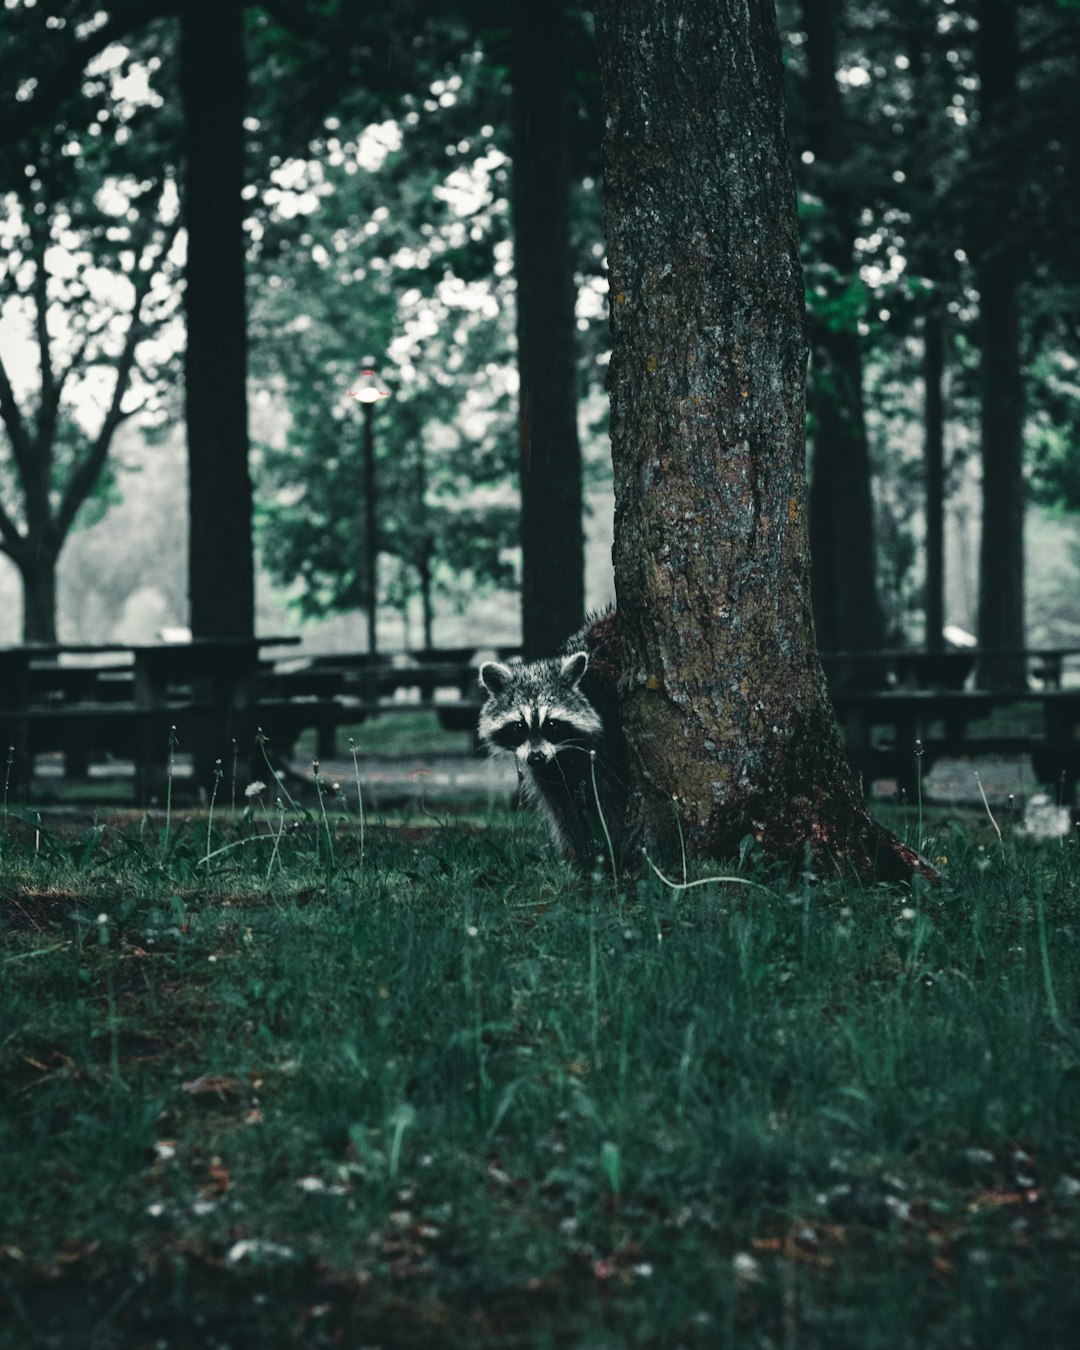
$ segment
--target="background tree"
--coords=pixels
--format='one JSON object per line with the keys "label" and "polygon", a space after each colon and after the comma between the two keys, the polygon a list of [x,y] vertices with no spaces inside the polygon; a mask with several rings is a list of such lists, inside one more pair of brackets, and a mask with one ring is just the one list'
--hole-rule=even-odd
{"label": "background tree", "polygon": [[510,69],[512,89],[512,200],[517,323],[522,560],[522,620],[524,653],[528,658],[552,652],[584,619],[584,554],[581,452],[578,438],[574,308],[575,294],[570,235],[569,90],[567,6],[560,0],[544,6],[510,5]]}
{"label": "background tree", "polygon": [[947,366],[947,293],[944,282],[952,269],[942,223],[944,182],[948,181],[947,157],[942,145],[944,101],[941,95],[943,63],[936,23],[936,7],[920,1],[906,9],[901,30],[907,50],[898,54],[898,64],[909,73],[907,132],[902,180],[909,185],[913,208],[919,214],[910,270],[924,293],[922,347],[925,562],[923,643],[930,650],[944,647],[945,601],[945,509],[947,488],[945,379]]}
{"label": "background tree", "polygon": [[1017,649],[1016,656],[984,660],[979,677],[989,686],[1022,686],[1025,681],[1024,662],[1018,651],[1024,644],[1024,526],[1026,498],[1023,469],[1023,386],[1020,359],[1021,222],[1019,218],[1018,143],[1008,134],[1018,118],[1019,0],[977,0],[978,37],[976,66],[979,82],[979,168],[983,211],[972,222],[973,253],[979,294],[981,371],[980,426],[983,484],[979,582],[978,636],[983,647]]}
{"label": "background tree", "polygon": [[815,218],[814,299],[810,307],[814,374],[809,408],[813,431],[810,524],[815,621],[822,649],[856,651],[880,647],[884,633],[877,591],[870,461],[864,406],[862,343],[859,329],[866,292],[856,267],[854,242],[858,229],[858,184],[863,187],[867,158],[852,151],[838,77],[840,28],[845,10],[840,0],[802,0],[802,21],[805,34],[806,85],[799,103],[803,115],[805,141],[812,158],[804,176],[821,203]]}
{"label": "background tree", "polygon": [[[475,486],[469,486],[469,417],[482,393],[479,360],[497,371],[479,447],[501,438],[513,261],[507,159],[512,150],[509,10],[482,0],[460,0],[423,24],[425,6],[402,0],[355,23],[355,8],[276,1],[244,9],[243,55],[251,71],[244,108],[243,226],[250,301],[258,305],[250,385],[265,384],[275,413],[287,407],[295,429],[307,424],[307,407],[335,405],[329,385],[313,391],[301,375],[302,356],[339,363],[347,383],[362,352],[378,346],[366,329],[383,333],[398,391],[382,437],[387,486],[429,475],[425,511],[400,510],[386,533],[388,584],[399,601],[410,587],[436,593],[455,589],[447,558],[427,561],[424,548],[457,481],[475,506],[486,499],[506,513],[510,481],[480,448]],[[1076,233],[1078,78],[1077,10],[1063,5],[1017,5],[1017,117],[988,138],[979,118],[978,1],[841,6],[840,0],[781,0],[788,20],[796,142],[803,165],[804,250],[817,359],[811,372],[812,434],[843,404],[837,392],[862,390],[861,414],[875,475],[879,602],[889,599],[889,633],[918,633],[920,420],[941,423],[927,446],[949,439],[954,467],[979,418],[979,308],[984,240],[992,249],[997,155],[1006,156],[1015,176],[1015,220],[1024,244],[1017,301],[1025,437],[1035,456],[1027,465],[1036,494],[1046,494],[1067,469],[1071,435],[1070,360],[1075,360]],[[104,9],[76,0],[66,7],[17,5],[0,13],[0,136],[20,174],[46,141],[63,145],[64,127],[82,126],[101,148],[117,134],[116,164],[127,158],[139,183],[179,174],[178,6],[115,0]],[[570,287],[581,325],[602,297],[595,181],[596,97],[582,7],[566,0],[569,127],[565,173],[571,205]],[[291,196],[283,175],[344,177],[345,167],[329,163],[379,124],[407,135],[390,180],[379,178],[395,216],[412,194],[404,231],[375,216],[379,203],[354,200],[355,220],[345,217],[346,192],[315,183],[314,205],[287,218],[272,205]],[[104,106],[96,64],[119,57],[132,77],[143,68],[160,106],[146,109],[134,138],[125,111]],[[846,468],[817,518],[847,502],[820,552],[870,531]],[[478,178],[487,182],[475,208],[444,221],[419,203]],[[579,334],[578,390],[604,368],[598,324]],[[483,335],[448,294],[451,285],[501,310]],[[304,534],[303,512],[278,499],[286,480],[266,478],[277,522]],[[846,563],[824,593],[865,592],[870,567]],[[949,390],[948,408],[925,420],[915,382]],[[281,473],[320,473],[325,451],[307,456],[301,443]],[[336,287],[336,354],[317,346]],[[575,553],[547,529],[540,541],[564,559]],[[16,379],[14,398],[33,419],[33,394]],[[858,379],[838,378],[853,349],[862,368]],[[217,404],[211,395],[191,399],[195,419]],[[821,435],[823,465],[842,437]],[[812,65],[824,96],[807,104]],[[564,528],[565,509],[547,505],[548,520]],[[336,587],[320,567],[320,602]],[[425,336],[423,314],[434,315],[439,332]],[[536,59],[517,83],[522,87],[544,64]],[[948,319],[943,342],[933,342],[933,326]],[[500,574],[511,559],[495,547]],[[853,625],[868,642],[871,624]]]}
{"label": "background tree", "polygon": [[153,102],[114,94],[130,76],[130,64],[120,60],[91,76],[81,122],[60,117],[47,141],[5,147],[0,159],[6,217],[0,271],[0,304],[7,326],[31,339],[36,354],[37,383],[19,391],[26,374],[0,363],[0,415],[6,435],[6,453],[0,453],[0,548],[18,568],[23,588],[23,636],[25,641],[56,642],[56,566],[65,541],[96,500],[100,508],[109,488],[108,457],[118,427],[136,412],[158,411],[176,337],[155,341],[175,316],[176,261],[170,253],[178,228],[175,184],[153,161],[152,144],[124,149],[125,142],[145,134]]}
{"label": "background tree", "polygon": [[360,562],[364,555],[364,501],[358,462],[361,434],[355,409],[344,397],[365,349],[385,354],[380,368],[394,395],[376,410],[381,552],[389,557],[382,600],[404,605],[416,593],[427,611],[442,597],[452,608],[492,583],[514,586],[518,518],[511,392],[513,299],[506,201],[508,166],[493,126],[474,116],[486,102],[484,63],[468,49],[453,68],[432,81],[430,96],[404,100],[402,118],[368,126],[335,116],[313,146],[313,157],[286,161],[273,171],[258,220],[259,241],[252,267],[257,286],[253,310],[253,365],[286,429],[260,446],[261,540],[265,564],[286,584],[294,583],[301,613],[320,614],[366,606]]}
{"label": "background tree", "polygon": [[243,218],[244,214],[246,73],[242,5],[234,1],[214,6],[188,5],[180,9],[180,85],[183,107],[184,145],[183,216],[187,234],[184,304],[187,330],[184,404],[188,443],[190,536],[189,543],[190,627],[195,638],[254,635],[254,572],[252,538],[252,492],[248,460],[247,339]]}
{"label": "background tree", "polygon": [[[423,5],[403,3],[379,11],[361,26],[333,7],[312,3],[276,3],[257,8],[231,0],[208,33],[198,26],[211,22],[198,6],[148,5],[145,19],[177,14],[152,29],[167,64],[176,65],[178,42],[184,99],[184,206],[189,238],[185,302],[191,311],[185,399],[190,442],[192,626],[197,633],[251,631],[250,496],[243,372],[246,346],[240,255],[240,221],[258,221],[257,201],[242,209],[238,193],[259,189],[264,172],[319,145],[326,117],[373,120],[406,110],[409,95],[437,82],[440,71],[469,51],[470,31],[481,33],[495,59],[484,121],[507,122],[507,36],[502,6],[464,2],[443,11],[434,23]],[[580,465],[576,436],[576,375],[573,358],[573,259],[565,242],[552,269],[551,233],[530,253],[527,240],[550,223],[548,203],[568,200],[565,115],[554,137],[563,147],[554,160],[540,144],[549,131],[550,104],[537,108],[521,183],[537,165],[549,176],[542,192],[533,195],[525,226],[523,286],[526,313],[541,316],[521,350],[537,354],[525,383],[543,380],[534,407],[538,464],[556,446],[559,472],[527,475],[525,520],[543,520],[543,528],[526,527],[525,572],[555,616],[545,618],[534,600],[525,606],[534,619],[562,632],[579,620],[582,608]],[[15,111],[20,127],[41,126],[52,108],[77,97],[81,66],[111,40],[142,40],[140,8],[119,1],[106,15],[85,14],[53,27],[31,11],[18,16],[24,56],[37,40],[46,51],[49,72]],[[534,51],[520,66],[518,83],[529,97],[555,87]],[[439,97],[447,156],[460,139],[460,117]],[[558,336],[548,337],[549,294],[560,296]],[[560,397],[555,398],[545,349],[555,352]],[[566,58],[558,42],[550,48],[557,68]],[[544,426],[553,417],[561,429],[552,437]],[[245,63],[256,71],[245,90]]]}
{"label": "background tree", "polygon": [[843,757],[813,639],[804,486],[804,390],[806,341],[795,202],[784,123],[783,76],[772,4],[688,3],[683,0],[601,0],[597,36],[607,116],[605,185],[612,289],[612,439],[616,494],[616,586],[624,652],[623,709],[633,762],[628,824],[657,852],[677,855],[677,817],[687,848],[697,855],[732,855],[750,834],[772,853],[793,858],[809,847],[825,867],[902,877],[918,865],[916,857],[870,818]]}
{"label": "background tree", "polygon": [[[144,6],[117,1],[106,13],[95,6],[73,6],[63,17],[25,7],[5,18],[15,40],[5,50],[4,70],[12,73],[4,103],[3,143],[15,151],[19,135],[46,136],[52,118],[81,106],[86,65],[114,42],[129,42],[160,63],[179,68],[184,130],[183,205],[187,244],[185,300],[189,344],[185,364],[185,407],[189,438],[191,538],[190,556],[191,625],[197,636],[251,633],[254,624],[250,478],[248,460],[243,208],[246,92],[243,2],[234,0],[212,14],[205,6],[150,3]],[[301,60],[292,64],[308,77],[275,89],[281,140],[293,144],[303,129],[317,125],[340,80],[366,80],[380,90],[410,87],[417,43],[401,43],[401,32],[416,21],[411,5],[397,5],[392,14],[397,30],[385,16],[358,35],[357,25],[319,4],[267,5],[275,17],[259,55],[271,65],[295,29],[308,43]],[[165,164],[177,165],[178,145],[159,138],[154,145]],[[300,116],[290,93],[298,91],[305,100]],[[400,56],[410,45],[414,55],[404,62]]]}
{"label": "background tree", "polygon": [[[360,351],[388,352],[390,372],[397,370],[394,401],[383,410],[379,447],[387,455],[418,456],[401,445],[401,433],[422,403],[436,424],[424,460],[432,471],[428,496],[452,475],[468,497],[489,503],[483,516],[473,508],[448,510],[448,496],[426,525],[413,513],[417,544],[429,537],[435,544],[433,591],[461,595],[468,580],[505,579],[510,541],[505,538],[506,492],[511,488],[502,465],[502,389],[516,359],[531,438],[538,450],[521,464],[522,625],[534,647],[549,650],[580,621],[583,612],[582,463],[577,431],[578,388],[598,383],[607,335],[600,303],[575,320],[575,300],[580,289],[595,301],[602,288],[593,46],[579,5],[540,38],[520,37],[538,17],[502,6],[462,6],[471,19],[456,48],[418,65],[429,83],[404,96],[380,133],[403,139],[373,177],[356,158],[371,101],[345,96],[336,103],[329,131],[319,128],[288,168],[320,195],[317,240],[306,228],[298,241],[295,219],[268,221],[256,273],[284,283],[269,296],[260,281],[258,315],[279,312],[279,320],[264,323],[260,316],[255,361],[289,369],[288,401],[295,427],[306,418],[305,377],[295,354],[271,333],[273,322],[280,326],[280,310],[294,304],[294,318],[307,307],[316,321],[303,340],[307,350],[326,337],[331,362]],[[348,553],[337,550],[341,585],[326,585],[334,558],[323,548],[319,590],[343,607],[356,592],[348,577]],[[276,535],[273,554],[283,555],[281,531],[305,533],[300,505],[268,504]],[[468,521],[481,552],[455,580],[448,566]],[[384,542],[400,559],[409,539],[407,512]],[[445,328],[470,305],[494,311],[483,320]],[[396,586],[423,571],[418,563],[387,571]],[[503,316],[517,316],[517,355]],[[266,460],[288,474],[300,470],[274,455]],[[313,269],[305,258],[314,247],[324,262]],[[302,161],[318,162],[315,174],[300,171]],[[580,362],[574,362],[575,337],[582,339]],[[380,482],[392,480],[392,464],[380,472]],[[518,51],[518,79],[514,80],[512,52]],[[344,287],[335,307],[330,291]]]}

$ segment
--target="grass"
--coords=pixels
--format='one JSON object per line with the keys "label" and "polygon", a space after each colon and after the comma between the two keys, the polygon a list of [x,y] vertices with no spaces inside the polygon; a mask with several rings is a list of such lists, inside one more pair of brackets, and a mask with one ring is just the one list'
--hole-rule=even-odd
{"label": "grass", "polygon": [[1072,1345],[1080,1318],[1080,862],[1076,845],[997,838],[986,819],[937,827],[932,853],[947,860],[944,887],[900,892],[776,875],[747,857],[740,872],[754,887],[718,883],[675,892],[653,879],[621,898],[550,860],[531,822],[499,817],[478,827],[368,823],[363,857],[354,823],[334,817],[239,819],[219,804],[213,819],[172,814],[167,852],[160,827],[134,817],[66,837],[7,816],[0,835],[0,1344],[16,1346],[754,1346],[843,1348]]}
{"label": "grass", "polygon": [[[457,754],[467,753],[473,745],[473,733],[469,731],[448,731],[443,728],[435,712],[420,712],[407,715],[388,714],[370,718],[357,726],[341,726],[336,733],[341,754],[346,756],[351,742],[363,754],[389,755],[430,754],[434,753]],[[299,761],[315,755],[315,732],[305,731],[298,740],[294,756]]]}

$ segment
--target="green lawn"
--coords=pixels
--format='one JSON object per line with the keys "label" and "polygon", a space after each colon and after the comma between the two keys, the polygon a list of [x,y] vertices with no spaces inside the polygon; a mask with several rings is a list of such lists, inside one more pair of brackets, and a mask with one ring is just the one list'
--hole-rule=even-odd
{"label": "green lawn", "polygon": [[654,880],[619,898],[549,859],[533,822],[503,817],[474,827],[367,823],[362,856],[357,819],[327,821],[313,816],[221,821],[122,822],[63,837],[8,816],[0,824],[0,1338],[2,1346],[620,1346],[899,1347],[1075,1346],[1080,1318],[1080,866],[1076,844],[999,840],[987,821],[939,826],[928,848],[947,873],[942,888],[900,892],[776,875],[745,859],[741,879],[674,891]]}

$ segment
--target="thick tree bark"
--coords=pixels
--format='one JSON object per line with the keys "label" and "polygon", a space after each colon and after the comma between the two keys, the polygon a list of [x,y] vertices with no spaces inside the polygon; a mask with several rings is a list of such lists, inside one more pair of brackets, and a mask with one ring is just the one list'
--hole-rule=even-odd
{"label": "thick tree bark", "polygon": [[189,575],[192,632],[196,637],[251,636],[254,630],[254,589],[246,391],[246,313],[244,289],[243,191],[243,124],[246,79],[241,6],[235,1],[217,6],[189,5],[181,7],[181,87],[184,107],[186,162],[183,208],[188,235],[185,301],[187,332],[185,413],[188,438],[191,529]]}
{"label": "thick tree bark", "polygon": [[564,0],[545,5],[511,4],[512,157],[513,171],[511,196],[517,299],[521,513],[523,645],[527,656],[550,655],[582,621],[584,614],[584,558],[580,445],[578,437],[573,265],[570,244],[567,39]]}
{"label": "thick tree bark", "polygon": [[749,833],[772,855],[797,860],[809,849],[822,869],[899,878],[922,866],[916,856],[870,818],[843,754],[816,648],[810,598],[804,467],[805,324],[794,193],[783,116],[783,75],[772,0],[599,0],[598,43],[607,120],[605,183],[613,339],[611,385],[616,524],[614,555],[623,658],[622,709],[632,757],[627,828],[656,856],[677,857],[680,831],[690,853],[730,857]]}
{"label": "thick tree bark", "polygon": [[[981,396],[980,421],[983,471],[978,620],[980,645],[989,649],[1020,649],[1024,643],[1024,527],[1026,494],[1023,472],[1023,391],[1020,354],[1019,292],[1021,271],[1018,168],[1012,134],[1017,108],[1019,49],[1016,0],[979,0],[977,57],[980,88],[981,191],[976,229],[975,268],[980,300]],[[1025,682],[1024,661],[1020,655],[980,661],[979,680],[986,687],[1022,687]]]}
{"label": "thick tree bark", "polygon": [[[877,591],[870,458],[865,421],[861,337],[854,327],[838,328],[819,320],[811,330],[814,355],[811,408],[814,431],[813,472],[810,499],[810,520],[814,610],[819,641],[824,650],[870,650],[882,645],[883,623]],[[836,79],[838,0],[802,0],[808,74],[806,96],[808,142],[815,156],[816,185],[824,207],[821,244],[822,258],[832,269],[834,286],[844,288],[853,282],[856,218],[842,102]]]}

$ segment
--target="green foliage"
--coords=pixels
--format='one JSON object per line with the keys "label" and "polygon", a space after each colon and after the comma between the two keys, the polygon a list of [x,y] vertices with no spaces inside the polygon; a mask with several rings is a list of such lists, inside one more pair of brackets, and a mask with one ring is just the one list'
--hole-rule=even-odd
{"label": "green foliage", "polygon": [[[111,47],[97,56],[41,114],[46,120],[20,138],[10,129],[0,145],[0,193],[4,210],[0,234],[0,314],[12,340],[0,364],[0,549],[20,568],[25,592],[24,636],[54,640],[55,620],[48,600],[58,555],[71,529],[97,522],[119,494],[109,457],[117,427],[135,413],[158,425],[169,415],[179,343],[176,327],[178,258],[172,252],[179,226],[174,164],[175,120],[160,89],[170,84],[158,74],[161,62],[136,41],[129,48]],[[0,59],[4,88],[17,88],[15,115],[40,83],[49,84],[48,64],[29,60],[51,30],[65,30],[65,22],[23,7],[4,16],[7,38]]]}
{"label": "green foliage", "polygon": [[276,809],[229,823],[175,819],[167,851],[157,829],[134,822],[61,835],[4,817],[0,834],[1,1141],[5,1157],[4,1318],[26,1341],[70,1341],[92,1322],[101,1343],[214,1335],[262,1343],[713,1345],[736,1334],[833,1346],[1063,1345],[1080,1312],[1072,1272],[1080,1224],[1080,946],[1073,917],[1080,890],[1076,842],[1043,846],[972,824],[944,823],[923,844],[947,871],[943,889],[897,892],[773,875],[744,858],[740,878],[674,892],[652,881],[617,899],[544,859],[530,824],[493,820],[486,829],[369,825],[362,855],[355,824],[333,818],[333,864],[318,811],[289,825]]}
{"label": "green foliage", "polygon": [[[395,396],[377,411],[379,549],[394,561],[381,569],[384,602],[403,603],[429,573],[433,593],[455,603],[489,585],[512,586],[517,578],[517,514],[513,283],[508,201],[506,32],[500,20],[467,5],[446,10],[431,47],[417,48],[411,88],[376,112],[366,88],[341,84],[291,158],[271,158],[269,180],[253,217],[253,366],[270,391],[278,426],[264,441],[258,484],[263,553],[274,575],[295,587],[296,604],[307,614],[364,606],[364,503],[359,474],[360,413],[342,400],[366,353],[371,353]],[[579,330],[583,393],[599,385],[607,343],[601,239],[596,76],[587,17],[578,11],[573,22],[575,111],[572,140],[577,252],[582,297]]]}
{"label": "green foliage", "polygon": [[825,327],[834,332],[857,330],[866,313],[870,296],[866,285],[858,278],[844,280],[834,276],[831,290],[821,281],[807,290],[807,308]]}
{"label": "green foliage", "polygon": [[1035,361],[1029,375],[1034,407],[1029,432],[1029,441],[1033,471],[1032,487],[1035,500],[1080,511],[1080,379],[1077,372],[1077,361],[1066,352],[1058,349],[1043,352]]}
{"label": "green foliage", "polygon": [[[272,390],[285,429],[263,447],[261,514],[264,559],[277,578],[297,584],[297,603],[307,614],[365,607],[361,410],[344,397],[367,352],[375,353],[393,394],[375,413],[379,547],[399,564],[388,576],[403,600],[427,564],[437,593],[514,580],[508,555],[517,529],[510,362],[512,319],[506,266],[506,164],[489,125],[477,140],[432,146],[448,129],[425,108],[395,122],[347,127],[336,117],[305,161],[292,161],[272,176],[255,264],[261,281],[253,307],[256,365]],[[432,86],[458,119],[458,105],[482,97],[487,74],[471,55],[458,73]],[[296,238],[298,217],[308,228]]]}

